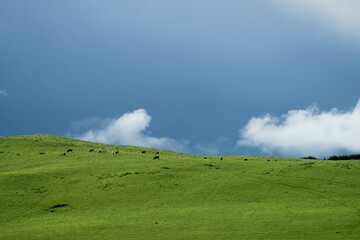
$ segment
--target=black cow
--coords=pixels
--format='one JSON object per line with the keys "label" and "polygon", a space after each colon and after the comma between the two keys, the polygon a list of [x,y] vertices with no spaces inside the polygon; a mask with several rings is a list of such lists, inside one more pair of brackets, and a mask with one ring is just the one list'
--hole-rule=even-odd
{"label": "black cow", "polygon": [[247,161],[249,159],[245,158],[244,161]]}
{"label": "black cow", "polygon": [[90,149],[89,152],[94,152],[94,149]]}
{"label": "black cow", "polygon": [[221,157],[220,160],[223,160],[223,157]]}
{"label": "black cow", "polygon": [[68,149],[67,152],[72,152],[72,149]]}
{"label": "black cow", "polygon": [[157,154],[159,154],[159,152],[154,153]]}
{"label": "black cow", "polygon": [[153,160],[158,159],[159,159],[159,156],[154,156]]}
{"label": "black cow", "polygon": [[145,151],[140,152],[143,154],[147,152]]}
{"label": "black cow", "polygon": [[115,154],[119,154],[119,151],[116,151]]}
{"label": "black cow", "polygon": [[66,153],[61,153],[60,156],[66,156]]}

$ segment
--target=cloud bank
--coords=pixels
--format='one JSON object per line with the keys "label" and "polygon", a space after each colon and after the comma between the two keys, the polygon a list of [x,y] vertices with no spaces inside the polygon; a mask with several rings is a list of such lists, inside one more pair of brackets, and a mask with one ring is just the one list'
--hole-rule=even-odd
{"label": "cloud bank", "polygon": [[272,2],[280,6],[285,6],[288,10],[305,15],[310,14],[318,18],[339,33],[350,38],[354,39],[358,42],[360,42],[360,1],[356,0],[269,0]]}
{"label": "cloud bank", "polygon": [[312,106],[304,110],[291,110],[286,114],[280,117],[275,117],[268,114],[263,117],[251,118],[245,127],[240,130],[240,138],[237,144],[240,146],[247,146],[260,147],[265,153],[279,152],[285,155],[302,157],[306,155],[325,156],[336,154],[340,151],[360,152],[360,99],[356,106],[351,110],[346,112],[342,112],[335,109],[327,112],[325,111],[321,112],[316,106]]}
{"label": "cloud bank", "polygon": [[[158,138],[150,136],[150,134],[145,130],[149,127],[151,120],[151,116],[147,113],[145,109],[139,109],[129,113],[126,113],[120,117],[115,119],[105,120],[102,121],[99,129],[94,128],[89,130],[80,136],[76,136],[78,139],[109,144],[116,144],[138,146],[144,147],[164,149],[178,151],[183,151],[186,145],[186,141],[182,142],[169,138],[163,137]],[[95,121],[99,123],[99,118]]]}

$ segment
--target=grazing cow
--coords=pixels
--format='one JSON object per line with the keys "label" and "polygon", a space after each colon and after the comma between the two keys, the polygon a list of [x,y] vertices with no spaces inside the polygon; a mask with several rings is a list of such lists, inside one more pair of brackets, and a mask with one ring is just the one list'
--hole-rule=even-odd
{"label": "grazing cow", "polygon": [[220,160],[223,160],[223,157],[221,157]]}
{"label": "grazing cow", "polygon": [[143,154],[147,152],[145,151],[140,152]]}
{"label": "grazing cow", "polygon": [[72,152],[72,149],[68,149],[67,152]]}
{"label": "grazing cow", "polygon": [[207,159],[207,157],[204,157],[204,159]]}
{"label": "grazing cow", "polygon": [[106,150],[103,150],[102,153],[106,153]]}
{"label": "grazing cow", "polygon": [[60,156],[66,156],[66,153],[61,153]]}
{"label": "grazing cow", "polygon": [[249,159],[245,158],[244,161],[247,161]]}
{"label": "grazing cow", "polygon": [[101,151],[100,149],[98,153],[102,153],[102,149]]}
{"label": "grazing cow", "polygon": [[89,152],[94,152],[94,149],[90,149]]}
{"label": "grazing cow", "polygon": [[275,163],[277,160],[278,159],[275,159]]}
{"label": "grazing cow", "polygon": [[157,154],[159,154],[159,152],[154,153]]}
{"label": "grazing cow", "polygon": [[269,159],[266,161],[271,161]]}
{"label": "grazing cow", "polygon": [[119,151],[116,151],[115,154],[119,154]]}
{"label": "grazing cow", "polygon": [[114,154],[114,151],[110,152],[113,154]]}
{"label": "grazing cow", "polygon": [[159,156],[154,156],[153,160],[158,159],[159,159]]}

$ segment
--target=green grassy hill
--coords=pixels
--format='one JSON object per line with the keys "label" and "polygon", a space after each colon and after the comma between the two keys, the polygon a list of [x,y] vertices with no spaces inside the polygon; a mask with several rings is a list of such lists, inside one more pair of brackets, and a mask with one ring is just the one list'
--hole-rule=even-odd
{"label": "green grassy hill", "polygon": [[[226,157],[221,161],[219,157],[190,155],[167,151],[127,146],[107,145],[81,141],[69,138],[45,135],[30,135],[32,136],[0,137],[0,239],[360,239],[360,161],[336,161],[302,160],[268,157]],[[153,160],[156,151],[160,152],[160,160]],[[70,148],[74,150],[63,156],[59,155]],[[111,150],[120,152],[116,155],[111,154]],[[107,153],[98,153],[99,150],[107,150]],[[89,148],[94,148],[96,152],[89,152]]]}

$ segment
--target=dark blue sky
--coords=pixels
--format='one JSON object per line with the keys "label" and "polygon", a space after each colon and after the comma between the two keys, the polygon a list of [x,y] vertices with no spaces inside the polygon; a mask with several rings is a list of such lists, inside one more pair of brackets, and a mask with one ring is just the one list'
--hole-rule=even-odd
{"label": "dark blue sky", "polygon": [[[311,6],[286,6],[280,1],[271,0],[249,1],[209,1],[197,0],[167,1],[163,0],[145,1],[30,1],[2,0],[0,6],[0,136],[42,133],[69,136],[78,136],[91,129],[101,129],[105,120],[120,118],[124,114],[143,108],[152,119],[146,129],[141,130],[143,136],[158,138],[166,137],[175,141],[187,141],[186,152],[231,155],[265,155],[264,147],[237,145],[240,129],[244,128],[252,117],[261,117],[268,113],[279,117],[291,110],[305,109],[316,103],[323,112],[336,108],[340,111],[351,111],[360,97],[360,48],[359,17],[354,15],[350,24],[329,10],[327,15]],[[351,1],[333,1],[347,9],[356,9],[359,5],[351,6]],[[128,144],[124,139],[115,143]],[[96,118],[91,125],[86,123]],[[276,148],[270,153],[278,153]]]}

